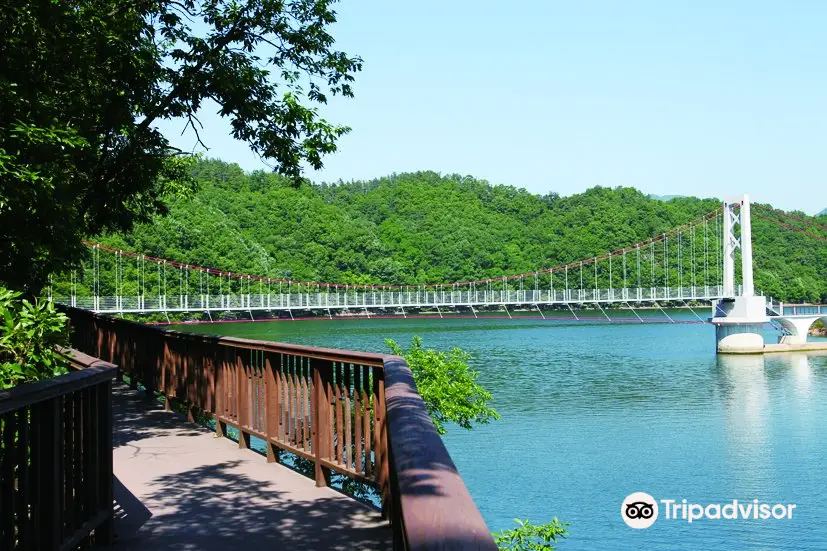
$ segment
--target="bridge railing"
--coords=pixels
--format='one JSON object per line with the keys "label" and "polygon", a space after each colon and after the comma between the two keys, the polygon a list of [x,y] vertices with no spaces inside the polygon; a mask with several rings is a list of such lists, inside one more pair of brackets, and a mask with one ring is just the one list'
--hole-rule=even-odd
{"label": "bridge railing", "polygon": [[93,534],[95,544],[111,544],[113,515],[111,383],[118,370],[115,366],[72,350],[70,360],[77,371],[51,379],[21,385],[0,393],[0,549],[67,550],[89,541]]}
{"label": "bridge railing", "polygon": [[217,434],[236,438],[241,449],[263,444],[268,462],[276,461],[282,450],[312,462],[317,486],[328,485],[331,471],[378,488],[384,513],[389,517],[398,549],[497,549],[485,524],[428,415],[406,362],[401,357],[171,331],[74,309],[67,309],[74,331],[74,346],[118,363],[133,384],[142,383],[149,392],[161,392],[167,401],[178,400],[187,405],[192,418],[197,408],[215,418]]}
{"label": "bridge railing", "polygon": [[783,312],[786,315],[827,315],[827,305],[805,304],[782,304]]}
{"label": "bridge railing", "polygon": [[566,289],[464,290],[460,287],[437,290],[428,290],[414,287],[403,290],[349,290],[345,292],[304,292],[300,293],[195,295],[177,294],[163,295],[80,297],[54,297],[55,302],[88,310],[114,312],[167,311],[325,309],[447,307],[497,305],[563,304],[567,303],[681,301],[722,297],[722,288],[718,286],[684,287],[657,287],[596,289],[592,288]]}

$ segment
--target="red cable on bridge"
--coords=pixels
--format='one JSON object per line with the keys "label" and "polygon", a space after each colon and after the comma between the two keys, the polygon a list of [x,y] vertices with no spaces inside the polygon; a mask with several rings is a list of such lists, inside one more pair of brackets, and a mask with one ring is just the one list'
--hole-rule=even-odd
{"label": "red cable on bridge", "polygon": [[403,285],[366,285],[335,283],[307,282],[253,275],[233,273],[227,270],[221,270],[189,264],[124,250],[89,241],[82,241],[85,245],[108,252],[146,260],[160,264],[167,264],[177,268],[198,271],[208,274],[216,275],[241,280],[245,279],[310,286],[323,285],[327,287],[343,288],[347,287],[366,289],[403,289],[413,287],[444,287],[456,285],[470,285],[501,281],[507,281],[544,274],[551,274],[598,263],[601,260],[609,259],[613,256],[635,251],[639,247],[643,247],[662,242],[694,227],[699,226],[717,217],[723,208],[719,207],[685,224],[662,233],[657,236],[610,252],[565,264],[524,273],[462,282]]}
{"label": "red cable on bridge", "polygon": [[796,232],[801,233],[814,238],[822,241],[827,242],[827,238],[811,233],[803,229],[790,225],[778,220],[763,215],[757,212],[753,212],[754,215],[782,227]]}
{"label": "red cable on bridge", "polygon": [[754,204],[753,207],[754,207],[767,212],[770,212],[779,216],[782,216],[790,218],[805,224],[816,226],[826,231],[827,231],[827,225],[823,225],[817,222],[805,219],[789,213],[775,209],[762,206],[759,204]]}

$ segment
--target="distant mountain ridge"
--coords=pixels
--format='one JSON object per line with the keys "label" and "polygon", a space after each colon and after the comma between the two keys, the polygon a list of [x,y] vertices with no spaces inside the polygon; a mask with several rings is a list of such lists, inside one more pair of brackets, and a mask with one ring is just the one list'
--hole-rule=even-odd
{"label": "distant mountain ridge", "polygon": [[663,195],[649,194],[647,198],[666,202],[678,198],[683,198],[687,196],[682,195]]}
{"label": "distant mountain ridge", "polygon": [[827,208],[824,208],[820,213],[819,212],[817,216],[820,216],[827,215]]}

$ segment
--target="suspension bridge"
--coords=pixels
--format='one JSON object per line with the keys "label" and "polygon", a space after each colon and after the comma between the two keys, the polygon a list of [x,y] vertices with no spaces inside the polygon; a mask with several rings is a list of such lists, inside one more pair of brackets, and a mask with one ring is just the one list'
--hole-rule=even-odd
{"label": "suspension bridge", "polygon": [[[785,311],[785,306],[769,297],[757,296],[753,287],[750,204],[747,196],[727,200],[718,208],[676,228],[631,245],[604,254],[535,271],[471,281],[414,285],[357,285],[345,283],[311,282],[259,275],[244,274],[165,259],[88,242],[92,259],[83,266],[49,285],[50,298],[57,303],[107,314],[197,314],[211,320],[231,312],[253,316],[254,312],[294,318],[294,313],[312,313],[330,316],[422,313],[426,311],[438,314],[461,311],[476,315],[481,311],[500,310],[511,316],[512,310],[532,310],[544,318],[549,309],[568,311],[575,320],[582,309],[597,310],[610,320],[610,310],[623,308],[644,322],[635,309],[645,307],[660,309],[671,322],[665,307],[713,304],[711,321],[719,326],[719,342],[731,335],[734,328],[766,323],[773,317],[789,343],[800,337],[804,322],[789,321],[805,313]],[[826,226],[754,204],[758,217],[821,241],[827,241],[820,233]],[[815,311],[806,313],[813,321],[827,315],[827,307],[815,306]],[[742,283],[736,284],[736,255],[740,254]]]}

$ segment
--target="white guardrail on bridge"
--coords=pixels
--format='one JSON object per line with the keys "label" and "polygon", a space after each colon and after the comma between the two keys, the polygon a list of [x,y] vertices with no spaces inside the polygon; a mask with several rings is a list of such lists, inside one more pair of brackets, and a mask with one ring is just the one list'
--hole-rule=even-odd
{"label": "white guardrail on bridge", "polygon": [[722,286],[697,286],[693,287],[663,287],[608,289],[528,290],[495,290],[469,291],[448,289],[442,290],[426,290],[418,289],[387,291],[378,290],[339,292],[317,292],[258,294],[107,296],[55,296],[51,299],[57,303],[103,313],[199,312],[236,310],[245,311],[262,310],[269,311],[288,310],[379,309],[540,305],[607,304],[702,301],[711,301],[722,297]]}

